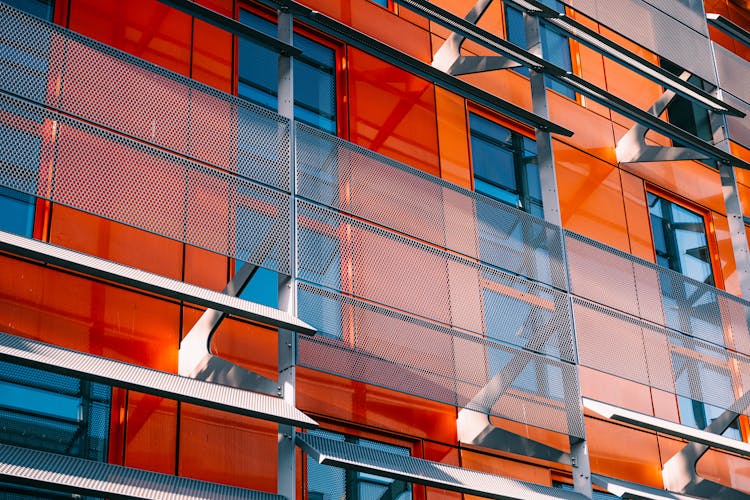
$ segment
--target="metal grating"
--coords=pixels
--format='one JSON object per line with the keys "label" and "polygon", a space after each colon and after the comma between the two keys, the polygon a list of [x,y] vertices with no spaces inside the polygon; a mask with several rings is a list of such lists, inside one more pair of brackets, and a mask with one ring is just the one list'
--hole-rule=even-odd
{"label": "metal grating", "polygon": [[354,444],[312,435],[298,433],[296,441],[299,446],[318,463],[360,471],[453,491],[499,499],[537,500],[550,499],[585,499],[582,495],[572,492],[462,468],[365,447]]}
{"label": "metal grating", "polygon": [[252,417],[307,428],[318,427],[314,421],[279,398],[188,378],[68,349],[0,332],[0,359],[32,367],[150,394]]}
{"label": "metal grating", "polygon": [[109,498],[130,499],[160,499],[165,500],[219,498],[223,499],[280,500],[284,498],[278,495],[165,474],[131,468],[7,445],[0,445],[0,480],[14,482],[80,494],[105,495]]}
{"label": "metal grating", "polygon": [[[583,428],[580,411],[577,375],[573,364],[514,347],[476,335],[455,330],[377,305],[306,284],[301,282],[298,287],[299,316],[319,330],[315,338],[299,338],[298,364],[314,369],[448,404],[471,408],[498,416],[567,434],[582,436]],[[558,339],[548,340],[548,344],[555,344]]]}
{"label": "metal grating", "polygon": [[[730,408],[750,381],[750,358],[675,331],[669,330],[593,303],[573,298],[573,310],[580,365],[725,409]],[[740,408],[739,412],[750,414],[750,408]]]}
{"label": "metal grating", "polygon": [[71,115],[248,178],[286,191],[290,190],[290,125],[288,120],[270,111],[62,28],[20,12],[0,2],[0,89],[43,105],[47,105]]}
{"label": "metal grating", "polygon": [[0,163],[0,180],[6,187],[37,196],[125,224],[288,274],[290,267],[290,195],[203,165],[14,98],[0,92],[0,108],[9,112],[0,115],[0,140],[7,145],[5,160]]}
{"label": "metal grating", "polygon": [[594,484],[603,488],[615,495],[622,498],[642,498],[652,500],[699,500],[698,497],[689,496],[684,494],[680,494],[618,479],[596,474],[592,474],[591,478]]}
{"label": "metal grating", "polygon": [[713,42],[712,46],[716,60],[716,64],[719,80],[719,86],[723,89],[729,92],[746,103],[750,103],[750,87],[747,83],[746,75],[750,74],[750,62],[735,54],[723,47]]}
{"label": "metal grating", "polygon": [[746,316],[750,311],[750,303],[713,287],[696,281],[676,272],[656,265],[576,234],[566,231],[565,235],[571,294],[669,329],[677,331],[721,347],[727,347],[745,355],[750,355],[750,338]]}
{"label": "metal grating", "polygon": [[[750,149],[750,120],[733,116],[726,116],[729,133],[729,137],[734,141],[741,144]],[[743,111],[750,116],[750,103],[744,101],[735,97],[728,92],[724,92],[722,96],[723,100]]]}
{"label": "metal grating", "polygon": [[298,243],[299,277],[304,280],[381,304],[408,313],[515,345],[570,361],[574,359],[572,337],[566,293],[478,263],[310,203],[298,201]]}
{"label": "metal grating", "polygon": [[298,194],[302,197],[379,225],[472,258],[477,258],[489,264],[559,288],[565,288],[566,282],[562,261],[559,229],[530,215],[475,193],[465,190],[422,172],[302,124],[297,124],[296,135]]}
{"label": "metal grating", "polygon": [[[570,0],[569,3],[576,9],[657,54],[666,58],[709,82],[715,83],[715,79],[709,41],[706,35],[705,21],[701,21],[699,26],[692,20],[693,16],[680,16],[680,12],[674,12],[673,2],[669,3],[670,8],[665,11],[660,10],[642,0],[630,0],[619,2],[613,2],[606,0]],[[662,6],[663,0],[649,0]],[[687,22],[695,26],[692,28],[682,22]],[[695,31],[695,27],[701,27],[702,31]],[[681,20],[675,19],[676,14]]]}
{"label": "metal grating", "polygon": [[214,291],[144,271],[35,240],[0,231],[0,249],[9,252],[102,278],[143,290],[174,298],[242,317],[254,321],[306,334],[314,334],[315,330],[297,318],[283,311]]}

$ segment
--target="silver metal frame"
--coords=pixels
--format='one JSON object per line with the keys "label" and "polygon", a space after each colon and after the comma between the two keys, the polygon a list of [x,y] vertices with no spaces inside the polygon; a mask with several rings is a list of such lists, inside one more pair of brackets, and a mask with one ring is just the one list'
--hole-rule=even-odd
{"label": "silver metal frame", "polygon": [[282,496],[204,481],[94,461],[30,449],[0,444],[0,480],[78,494],[103,496],[114,499],[201,499],[210,498],[256,500],[284,500]]}

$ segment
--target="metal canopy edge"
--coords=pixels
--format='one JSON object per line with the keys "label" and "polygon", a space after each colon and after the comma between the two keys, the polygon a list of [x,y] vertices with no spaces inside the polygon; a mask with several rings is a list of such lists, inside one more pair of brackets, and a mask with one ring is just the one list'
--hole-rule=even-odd
{"label": "metal canopy edge", "polygon": [[680,438],[744,456],[750,458],[750,443],[734,440],[721,435],[675,423],[667,420],[636,412],[583,397],[584,407],[610,419]]}
{"label": "metal canopy edge", "polygon": [[312,336],[317,331],[305,322],[283,311],[194,285],[179,281],[103,259],[3,231],[0,231],[0,250],[5,251],[111,281],[131,287],[214,309],[250,320]]}
{"label": "metal canopy edge", "polygon": [[311,457],[321,464],[356,470],[437,488],[502,500],[550,500],[555,499],[584,500],[584,495],[570,491],[531,483],[403,455],[399,455],[354,444],[297,432],[296,443]]}
{"label": "metal canopy edge", "polygon": [[569,137],[573,135],[572,131],[566,128],[496,96],[434,67],[323,14],[292,0],[260,0],[266,5],[288,9],[296,16],[304,18],[306,23],[324,31],[335,35],[343,41],[389,62],[396,62],[415,74],[432,82],[437,83],[452,91],[530,126],[555,134]]}
{"label": "metal canopy edge", "polygon": [[601,487],[613,494],[623,498],[650,500],[698,500],[698,497],[680,494],[643,485],[601,475],[597,474],[592,474],[592,482],[596,485]]}
{"label": "metal canopy edge", "polygon": [[750,32],[749,32],[722,15],[713,13],[706,13],[707,22],[750,48]]}
{"label": "metal canopy edge", "polygon": [[285,498],[279,495],[193,479],[127,467],[8,445],[0,444],[0,480],[80,494],[99,495],[117,499],[142,499],[146,498],[195,499],[215,498],[243,500],[281,500]]}
{"label": "metal canopy edge", "polygon": [[317,423],[299,410],[278,398],[235,388],[206,382],[73,350],[5,333],[0,332],[0,360],[6,361],[65,375],[72,376],[123,388],[255,418],[307,428],[317,428]]}
{"label": "metal canopy edge", "polygon": [[282,54],[296,57],[301,55],[302,51],[292,45],[285,43],[274,37],[266,34],[249,26],[245,25],[234,19],[230,18],[190,0],[157,0],[160,2],[187,14],[238,36],[255,41],[277,52]]}

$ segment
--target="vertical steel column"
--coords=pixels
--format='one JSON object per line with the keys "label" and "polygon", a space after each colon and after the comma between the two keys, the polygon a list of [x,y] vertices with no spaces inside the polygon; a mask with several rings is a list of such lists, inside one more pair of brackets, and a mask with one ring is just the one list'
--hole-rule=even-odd
{"label": "vertical steel column", "polygon": [[[552,140],[550,133],[537,127],[536,131],[537,161],[539,171],[545,220],[562,228]],[[570,436],[570,454],[572,465],[572,472],[575,491],[591,499],[593,492],[590,465],[587,443],[586,439]],[[539,116],[548,119],[549,111],[544,73],[530,69],[530,78],[533,112]],[[540,29],[540,18],[524,11],[524,26],[527,44],[527,50],[538,57],[543,57]],[[567,409],[570,420],[572,411],[582,411],[580,391],[578,391],[577,398],[579,402],[579,409]],[[570,390],[565,383],[566,391]],[[570,317],[573,322],[571,309]]]}
{"label": "vertical steel column", "polygon": [[[279,275],[279,309],[297,316],[296,284],[297,269],[296,192],[296,166],[295,143],[294,98],[293,58],[288,54],[281,52],[278,59],[278,113],[290,120],[289,138],[290,152],[290,189],[291,193],[290,242],[290,276]],[[278,461],[277,492],[290,500],[295,500],[296,494],[295,427],[287,425],[279,425],[278,438]],[[283,399],[293,407],[296,403],[296,335],[289,330],[279,329],[278,338],[278,383]],[[278,12],[278,39],[288,44],[293,45],[293,15],[283,6]]]}

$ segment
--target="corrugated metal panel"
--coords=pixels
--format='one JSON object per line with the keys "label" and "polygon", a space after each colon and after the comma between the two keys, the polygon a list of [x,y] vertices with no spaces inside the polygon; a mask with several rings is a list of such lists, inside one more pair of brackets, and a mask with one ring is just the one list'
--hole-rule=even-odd
{"label": "corrugated metal panel", "polygon": [[430,461],[396,454],[321,437],[298,433],[296,442],[302,449],[321,464],[357,470],[433,487],[491,498],[507,500],[548,500],[557,499],[584,500],[584,496],[573,492],[549,487]]}
{"label": "corrugated metal panel", "polygon": [[251,500],[284,500],[281,496],[273,494],[131,468],[7,445],[0,445],[0,480],[28,484],[34,486],[82,494],[101,495],[110,498],[125,499],[196,500],[200,499]]}
{"label": "corrugated metal panel", "polygon": [[248,416],[307,428],[316,427],[317,423],[279,398],[210,383],[75,351],[33,340],[0,332],[0,359],[115,386]]}

